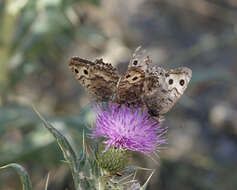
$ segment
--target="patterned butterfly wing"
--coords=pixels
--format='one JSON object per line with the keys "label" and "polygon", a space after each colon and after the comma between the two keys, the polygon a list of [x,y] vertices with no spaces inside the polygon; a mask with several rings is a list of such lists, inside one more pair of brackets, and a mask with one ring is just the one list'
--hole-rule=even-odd
{"label": "patterned butterfly wing", "polygon": [[97,101],[111,101],[115,93],[117,84],[119,79],[119,76],[116,69],[110,64],[104,63],[102,59],[92,62],[78,57],[74,57],[70,59],[69,63],[69,67],[72,71],[72,72],[75,77],[83,87],[87,89],[91,95],[92,94],[95,97]]}
{"label": "patterned butterfly wing", "polygon": [[136,67],[142,70],[146,73],[149,69],[151,66],[152,61],[148,55],[147,56],[146,51],[144,48],[143,50],[141,46],[140,46],[137,48],[136,49],[132,55],[132,59],[131,57],[128,67],[128,68],[132,67]]}
{"label": "patterned butterfly wing", "polygon": [[144,92],[143,100],[149,111],[151,115],[156,116],[164,115],[166,113],[171,109],[184,92],[188,85],[191,79],[192,73],[191,69],[190,69],[186,67],[181,67],[168,71],[168,72],[163,69],[159,67],[158,67],[155,72],[151,73],[149,77],[147,79],[144,85],[144,89],[145,93]]}
{"label": "patterned butterfly wing", "polygon": [[122,77],[119,83],[116,94],[116,102],[122,104],[126,103],[129,104],[138,105],[143,107],[144,106],[141,98],[143,93],[143,87],[145,79],[145,76],[151,62],[151,59],[147,56],[145,54],[145,50],[143,50],[140,45],[135,51],[133,54],[131,59],[129,63],[127,72]]}

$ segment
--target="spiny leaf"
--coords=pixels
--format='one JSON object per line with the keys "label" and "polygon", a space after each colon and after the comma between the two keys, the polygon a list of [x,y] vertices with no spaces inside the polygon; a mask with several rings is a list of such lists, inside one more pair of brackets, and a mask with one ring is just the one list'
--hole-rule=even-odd
{"label": "spiny leaf", "polygon": [[124,175],[128,175],[135,172],[139,170],[148,171],[154,170],[153,169],[145,168],[138,166],[131,165],[131,166],[126,167],[123,171],[119,172]]}
{"label": "spiny leaf", "polygon": [[69,165],[73,177],[74,183],[76,189],[79,189],[79,183],[80,181],[79,176],[78,165],[76,155],[70,144],[66,138],[56,129],[42,117],[42,116],[33,105],[33,108],[35,112],[39,117],[42,121],[44,125],[55,138],[56,139],[59,146],[63,153],[65,159]]}
{"label": "spiny leaf", "polygon": [[120,172],[121,174],[128,175],[135,172],[140,169],[142,168],[138,166],[134,166],[132,165],[127,167],[122,171]]}
{"label": "spiny leaf", "polygon": [[148,183],[150,180],[155,171],[154,169],[152,172],[145,183],[140,189],[141,190],[145,190],[147,187]]}
{"label": "spiny leaf", "polygon": [[87,156],[86,152],[85,137],[84,130],[83,133],[83,141],[82,150],[78,160],[78,170],[81,170],[85,165]]}
{"label": "spiny leaf", "polygon": [[48,173],[46,181],[45,190],[48,190],[48,187],[50,174]]}
{"label": "spiny leaf", "polygon": [[32,186],[30,178],[28,174],[24,168],[20,165],[15,163],[13,163],[0,167],[0,169],[9,168],[9,167],[15,169],[20,177],[20,178],[22,185],[23,190],[32,190]]}

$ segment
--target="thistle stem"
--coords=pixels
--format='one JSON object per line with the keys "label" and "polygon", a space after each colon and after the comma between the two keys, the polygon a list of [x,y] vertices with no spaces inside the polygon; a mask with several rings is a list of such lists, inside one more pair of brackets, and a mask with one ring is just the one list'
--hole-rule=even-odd
{"label": "thistle stem", "polygon": [[99,186],[98,184],[98,190],[104,190],[105,188],[105,184],[103,179],[103,175],[102,177],[99,177],[98,182]]}

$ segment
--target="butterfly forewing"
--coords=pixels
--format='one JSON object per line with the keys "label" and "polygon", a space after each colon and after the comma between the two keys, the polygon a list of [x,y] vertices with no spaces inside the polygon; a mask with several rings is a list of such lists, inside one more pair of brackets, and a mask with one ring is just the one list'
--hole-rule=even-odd
{"label": "butterfly forewing", "polygon": [[114,94],[116,90],[116,86],[119,79],[119,76],[116,69],[111,66],[113,65],[105,63],[104,63],[102,59],[93,62],[77,57],[73,57],[69,62],[69,66],[72,71],[75,77],[83,87],[87,89],[91,95],[92,94],[98,101],[111,101]]}
{"label": "butterfly forewing", "polygon": [[147,54],[146,56],[146,51],[139,46],[134,52],[130,61],[128,65],[128,69],[124,75],[122,77],[119,83],[116,93],[116,101],[121,104],[122,104],[126,103],[130,105],[131,104],[139,106],[144,107],[144,104],[142,100],[142,96],[144,93],[144,82],[148,71],[152,61],[151,60]]}
{"label": "butterfly forewing", "polygon": [[116,93],[116,102],[120,104],[129,104],[138,105],[142,106],[141,96],[143,92],[143,87],[145,76],[145,72],[140,69],[136,67],[130,67],[126,73],[125,74],[121,79],[118,86]]}

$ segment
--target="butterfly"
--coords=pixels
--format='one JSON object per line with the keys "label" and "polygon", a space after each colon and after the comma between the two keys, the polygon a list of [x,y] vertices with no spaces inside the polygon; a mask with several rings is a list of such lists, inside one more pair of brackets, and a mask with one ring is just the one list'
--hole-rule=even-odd
{"label": "butterfly", "polygon": [[151,58],[145,54],[145,51],[139,46],[134,52],[128,66],[128,68],[124,75],[120,76],[118,73],[117,69],[108,63],[104,63],[103,59],[98,59],[93,62],[77,57],[72,57],[69,62],[69,67],[75,77],[83,87],[87,89],[91,95],[95,97],[97,101],[106,102],[112,102],[120,104],[124,104],[138,106],[148,109],[149,115],[160,118],[170,110],[185,91],[192,76],[192,70],[186,67],[180,67],[166,71],[165,69],[161,67],[151,66],[152,62]]}

